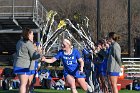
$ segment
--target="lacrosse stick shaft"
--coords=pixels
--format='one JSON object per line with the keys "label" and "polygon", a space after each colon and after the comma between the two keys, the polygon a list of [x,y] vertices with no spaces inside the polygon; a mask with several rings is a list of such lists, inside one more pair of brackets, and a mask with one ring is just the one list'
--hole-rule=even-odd
{"label": "lacrosse stick shaft", "polygon": [[82,31],[78,29],[73,25],[69,19],[67,19],[69,25],[76,30],[79,35],[84,41],[85,42],[86,42],[89,47],[93,50],[94,43],[85,36],[83,35]]}
{"label": "lacrosse stick shaft", "polygon": [[69,35],[79,46],[83,48],[83,47],[74,37],[69,31],[67,28],[66,31]]}
{"label": "lacrosse stick shaft", "polygon": [[64,30],[59,29],[61,30],[58,31],[53,35],[52,36],[48,41],[43,44],[45,45],[43,45],[45,49],[46,49],[46,48],[49,44],[50,42],[54,40],[54,39],[58,37],[58,35],[62,33]]}
{"label": "lacrosse stick shaft", "polygon": [[48,53],[48,52],[52,47],[58,39],[58,36],[53,42],[49,48],[48,48],[46,52]]}

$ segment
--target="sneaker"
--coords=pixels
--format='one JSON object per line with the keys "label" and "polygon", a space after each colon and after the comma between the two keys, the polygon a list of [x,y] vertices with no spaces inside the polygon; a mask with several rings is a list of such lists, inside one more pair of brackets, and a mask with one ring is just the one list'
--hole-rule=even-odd
{"label": "sneaker", "polygon": [[31,93],[35,93],[37,92],[31,91],[28,92]]}
{"label": "sneaker", "polygon": [[12,90],[14,88],[10,87],[9,86],[9,90]]}
{"label": "sneaker", "polygon": [[34,90],[34,88],[31,88],[29,91],[29,93],[35,93]]}
{"label": "sneaker", "polygon": [[87,93],[89,93],[93,92],[92,88],[90,88],[92,87],[87,84]]}

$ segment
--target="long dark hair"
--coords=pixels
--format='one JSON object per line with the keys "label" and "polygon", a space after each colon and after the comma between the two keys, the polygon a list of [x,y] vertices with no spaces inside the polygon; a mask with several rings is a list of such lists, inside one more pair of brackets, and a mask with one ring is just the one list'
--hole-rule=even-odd
{"label": "long dark hair", "polygon": [[24,28],[22,32],[22,35],[23,41],[28,41],[29,39],[29,34],[33,31],[29,28]]}

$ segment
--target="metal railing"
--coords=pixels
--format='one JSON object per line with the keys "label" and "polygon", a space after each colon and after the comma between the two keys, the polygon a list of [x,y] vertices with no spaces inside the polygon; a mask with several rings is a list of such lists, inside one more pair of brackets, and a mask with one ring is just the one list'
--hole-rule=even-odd
{"label": "metal railing", "polygon": [[4,19],[8,18],[12,19],[11,18],[16,20],[17,19],[30,18],[34,19],[33,20],[38,26],[39,27],[41,23],[46,21],[46,17],[48,12],[47,11],[41,3],[37,0],[0,0],[0,19]]}
{"label": "metal railing", "polygon": [[140,78],[140,58],[122,58],[123,63],[125,70],[124,68],[125,75],[126,73],[126,78],[131,78],[132,79],[136,78]]}

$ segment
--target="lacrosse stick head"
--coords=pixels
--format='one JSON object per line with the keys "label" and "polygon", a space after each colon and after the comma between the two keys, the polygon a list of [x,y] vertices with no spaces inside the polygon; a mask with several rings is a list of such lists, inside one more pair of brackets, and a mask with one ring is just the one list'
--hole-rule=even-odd
{"label": "lacrosse stick head", "polygon": [[58,25],[57,29],[61,29],[62,27],[66,26],[66,22],[64,20],[60,20],[59,24]]}
{"label": "lacrosse stick head", "polygon": [[57,13],[55,10],[53,13],[54,16],[58,14]]}
{"label": "lacrosse stick head", "polygon": [[73,26],[72,21],[71,23],[70,19],[65,19],[65,23],[71,26]]}
{"label": "lacrosse stick head", "polygon": [[46,16],[46,20],[49,20],[54,12],[55,11],[50,10],[47,14]]}
{"label": "lacrosse stick head", "polygon": [[58,14],[56,13],[58,12],[54,11],[48,16],[51,20],[51,24],[52,23],[54,22],[54,17]]}

